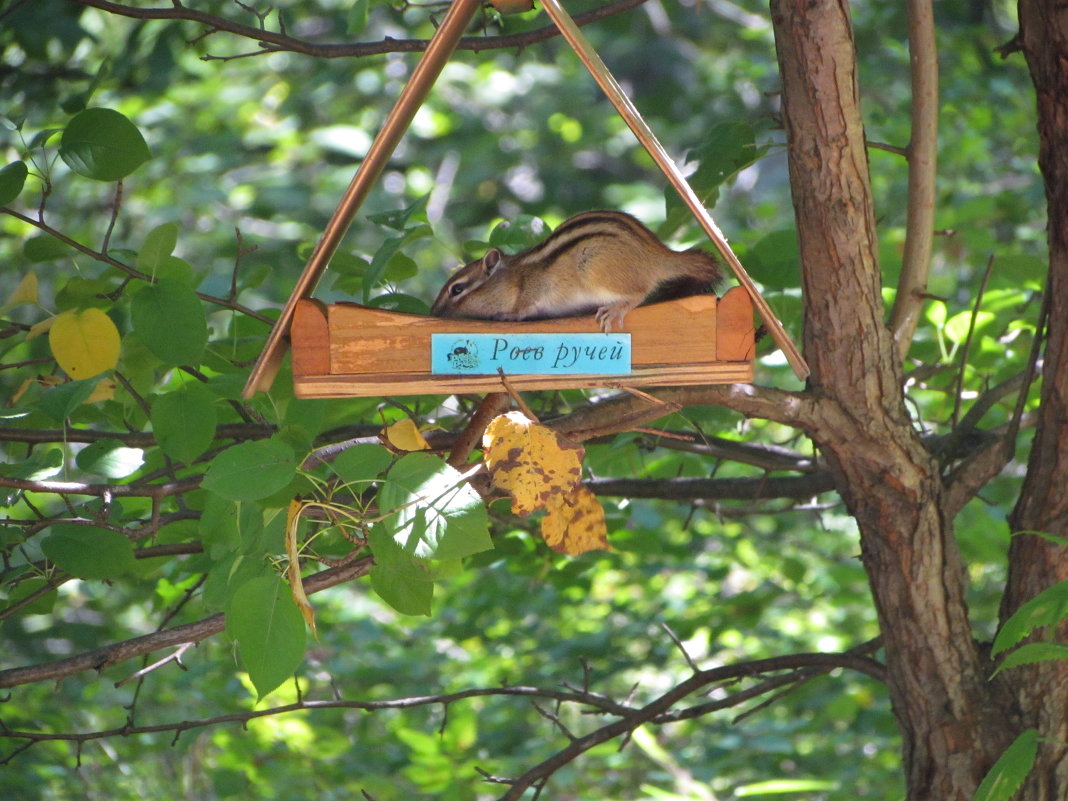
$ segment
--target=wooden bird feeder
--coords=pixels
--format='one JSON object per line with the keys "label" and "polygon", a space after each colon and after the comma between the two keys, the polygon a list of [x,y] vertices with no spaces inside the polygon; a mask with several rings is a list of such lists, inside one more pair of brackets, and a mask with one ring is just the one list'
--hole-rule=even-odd
{"label": "wooden bird feeder", "polygon": [[325,304],[310,297],[356,212],[380,174],[483,0],[454,0],[325,229],[271,333],[244,389],[245,398],[270,388],[288,344],[292,349],[293,384],[298,397],[341,397],[502,391],[502,373],[514,389],[585,388],[614,385],[678,385],[751,382],[755,354],[753,306],[800,379],[808,377],[807,365],[682,174],[559,1],[541,0],[547,13],[696,218],[740,283],[721,297],[700,295],[637,308],[627,315],[621,332],[602,335],[593,316],[525,322],[444,319],[372,309],[353,303]]}

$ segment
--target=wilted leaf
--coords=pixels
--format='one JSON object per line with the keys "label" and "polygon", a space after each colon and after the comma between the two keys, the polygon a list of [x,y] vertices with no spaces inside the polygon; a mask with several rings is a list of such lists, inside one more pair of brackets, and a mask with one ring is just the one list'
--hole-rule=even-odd
{"label": "wilted leaf", "polygon": [[78,380],[90,378],[115,367],[119,357],[121,342],[118,330],[106,313],[96,307],[78,311],[72,310],[61,314],[56,317],[49,331],[49,345],[58,364],[71,378]]}
{"label": "wilted leaf", "polygon": [[509,493],[513,499],[512,512],[517,515],[526,516],[537,510],[545,509],[553,495],[570,496],[580,482],[584,449],[546,426],[531,421],[519,412],[510,412],[494,419],[488,426],[483,439],[484,459],[495,487]]}
{"label": "wilted leaf", "polygon": [[287,571],[293,600],[300,612],[306,624],[311,628],[313,635],[317,639],[317,631],[314,612],[303,586],[299,563],[299,550],[297,540],[302,503],[299,498],[290,502],[287,511],[285,542],[286,551],[289,562]]}
{"label": "wilted leaf", "polygon": [[380,435],[390,446],[399,451],[415,451],[428,450],[430,446],[420,432],[416,424],[413,420],[406,418],[386,427]]}
{"label": "wilted leaf", "polygon": [[552,549],[570,556],[575,556],[593,550],[608,548],[605,515],[603,507],[592,492],[586,487],[579,485],[571,495],[554,495],[549,501],[546,515],[541,522],[542,537]]}

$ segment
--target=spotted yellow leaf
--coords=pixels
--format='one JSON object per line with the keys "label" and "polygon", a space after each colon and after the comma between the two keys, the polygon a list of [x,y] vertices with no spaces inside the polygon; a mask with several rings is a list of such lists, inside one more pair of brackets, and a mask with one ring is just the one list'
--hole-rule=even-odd
{"label": "spotted yellow leaf", "polygon": [[512,512],[517,515],[524,516],[547,507],[550,498],[555,495],[570,495],[580,483],[584,449],[546,426],[531,421],[520,412],[510,412],[494,419],[487,428],[483,438],[484,460],[489,470],[493,485],[511,495],[513,500]]}
{"label": "spotted yellow leaf", "polygon": [[547,544],[554,550],[572,556],[579,555],[588,551],[608,548],[606,523],[604,509],[592,491],[584,486],[579,486],[569,495],[554,495],[548,503],[548,513],[541,521],[541,533]]}
{"label": "spotted yellow leaf", "polygon": [[410,451],[429,450],[430,446],[419,430],[415,422],[406,418],[386,427],[381,435],[390,446],[399,451]]}
{"label": "spotted yellow leaf", "polygon": [[88,308],[83,310],[70,310],[57,316],[49,332],[49,345],[58,364],[72,379],[78,380],[90,378],[117,366],[120,350],[120,335],[114,323],[101,309]]}

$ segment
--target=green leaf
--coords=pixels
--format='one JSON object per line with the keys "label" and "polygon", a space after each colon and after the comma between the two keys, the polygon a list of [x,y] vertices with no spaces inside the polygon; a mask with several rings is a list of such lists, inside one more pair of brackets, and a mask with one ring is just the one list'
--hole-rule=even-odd
{"label": "green leaf", "polygon": [[[47,579],[36,577],[31,577],[19,582],[12,590],[9,595],[6,606],[9,607],[36,592],[48,586]],[[19,615],[40,614],[48,614],[52,612],[59,594],[54,589],[46,593],[19,610]]]}
{"label": "green leaf", "polygon": [[151,405],[150,418],[156,439],[165,454],[185,464],[190,464],[208,448],[214,439],[217,422],[216,402],[212,393],[199,383],[191,383],[159,397]]}
{"label": "green leaf", "polygon": [[235,553],[227,553],[219,558],[213,559],[205,581],[203,598],[206,608],[215,611],[224,611],[239,588],[252,579],[263,577],[276,577],[262,559]]}
{"label": "green leaf", "polygon": [[375,214],[369,215],[368,219],[375,224],[392,228],[399,231],[405,230],[411,217],[424,214],[430,196],[429,193],[414,200],[408,207],[398,210],[392,210]]}
{"label": "green leaf", "polygon": [[30,263],[39,263],[69,257],[73,251],[69,246],[48,234],[43,234],[26,239],[23,244],[23,255]]}
{"label": "green leaf", "polygon": [[355,36],[362,32],[366,26],[368,21],[370,0],[355,0],[348,14],[348,20],[349,36]]}
{"label": "green leaf", "polygon": [[[709,209],[714,206],[719,196],[719,188],[741,170],[755,162],[768,151],[768,145],[755,145],[755,130],[750,123],[742,121],[716,124],[702,136],[702,143],[688,154],[689,159],[697,162],[697,168],[688,180],[691,187]],[[670,236],[692,219],[692,214],[675,191],[669,188],[665,193],[667,218],[660,230],[664,236]]]}
{"label": "green leaf", "polygon": [[250,553],[259,541],[264,528],[263,521],[263,512],[259,505],[253,502],[232,502],[218,495],[208,495],[199,523],[199,530],[205,548],[213,559],[219,559],[226,553],[239,551]]}
{"label": "green leaf", "polygon": [[385,520],[396,542],[409,553],[419,558],[448,559],[461,558],[493,547],[488,532],[488,514],[478,494],[460,478],[459,472],[432,454],[411,453],[401,458],[390,470],[378,494],[378,504],[383,513],[396,510]]}
{"label": "green leaf", "polygon": [[367,304],[373,308],[412,314],[427,315],[430,307],[425,300],[403,293],[394,292],[382,294],[370,299]]}
{"label": "green leaf", "polygon": [[288,586],[275,575],[251,579],[240,586],[234,593],[227,608],[226,617],[227,632],[237,642],[243,664],[261,699],[293,675],[303,660],[306,647],[306,628],[301,614],[293,600]]}
{"label": "green leaf", "polygon": [[991,768],[972,797],[972,801],[1009,801],[1032,769],[1037,753],[1038,743],[1038,730],[1028,729],[1020,734],[999,758]]}
{"label": "green leaf", "polygon": [[[945,323],[944,331],[947,338],[955,344],[960,345],[966,341],[972,322],[972,311],[957,313]],[[975,314],[974,330],[976,331],[994,321],[996,317],[993,313],[986,311],[980,311]]]}
{"label": "green leaf", "polygon": [[292,480],[297,467],[295,455],[291,447],[278,440],[268,439],[242,443],[228,449],[217,456],[203,478],[202,487],[225,498],[236,501],[257,500],[268,496],[284,487]]}
{"label": "green leaf", "polygon": [[99,379],[94,377],[88,379],[76,381],[70,381],[51,388],[42,394],[38,407],[46,414],[58,423],[63,423],[93,392]]}
{"label": "green leaf", "polygon": [[368,443],[361,443],[353,446],[341,452],[330,464],[331,469],[346,483],[359,482],[366,482],[377,478],[390,464],[393,457],[389,450],[382,446]]}
{"label": "green leaf", "polygon": [[23,189],[28,172],[25,162],[17,161],[0,168],[0,205],[6,205],[14,201]]}
{"label": "green leaf", "polygon": [[113,579],[131,571],[136,565],[132,544],[125,536],[118,532],[92,526],[82,526],[71,524],[60,524],[51,527],[50,535],[42,542],[41,547],[45,556],[63,570],[78,578],[90,580]]}
{"label": "green leaf", "polygon": [[831,781],[814,779],[774,779],[741,786],[734,790],[734,795],[738,797],[744,797],[760,795],[773,795],[790,793],[828,791],[838,789],[839,783]]}
{"label": "green leaf", "polygon": [[80,451],[75,460],[78,467],[87,472],[110,478],[123,478],[130,475],[140,468],[144,461],[144,453],[142,449],[125,447],[122,443],[114,440],[98,440]]}
{"label": "green leaf", "polygon": [[1028,636],[1035,628],[1048,625],[1055,625],[1068,616],[1068,580],[1053,585],[1022,605],[1003,625],[995,638],[991,652],[992,656],[1014,646]]}
{"label": "green leaf", "polygon": [[767,289],[780,289],[800,286],[800,261],[799,246],[796,229],[786,229],[769,233],[753,245],[747,252],[744,259],[746,268],[754,279],[759,282]]}
{"label": "green leaf", "polygon": [[208,337],[206,317],[203,304],[191,287],[173,279],[162,279],[156,283],[147,285],[134,295],[131,304],[131,319],[134,331],[142,340],[152,353],[169,365],[199,365]]}
{"label": "green leaf", "polygon": [[48,140],[52,138],[55,134],[62,132],[63,128],[47,128],[39,131],[31,138],[26,148],[32,150],[43,147],[47,144]]}
{"label": "green leaf", "polygon": [[[0,464],[0,474],[9,477],[36,481],[48,479],[59,473],[62,469],[64,461],[63,451],[55,446],[47,449],[40,448],[35,450],[24,460],[10,464]],[[0,488],[0,507],[8,507],[15,503],[21,496],[21,490],[10,488]]]}
{"label": "green leaf", "polygon": [[164,223],[149,232],[141,249],[138,253],[136,265],[139,270],[155,277],[160,268],[172,254],[177,243],[178,227],[175,223]]}
{"label": "green leaf", "polygon": [[1032,531],[1023,530],[1014,532],[1012,536],[1018,536],[1026,534],[1036,536],[1047,541],[1060,546],[1068,546],[1068,537],[1063,537],[1051,534],[1047,532],[1039,531]]}
{"label": "green leaf", "polygon": [[91,108],[76,114],[65,127],[58,151],[64,162],[75,172],[85,177],[102,181],[119,181],[132,173],[152,156],[138,128],[119,112],[104,108]]}
{"label": "green leaf", "polygon": [[1060,659],[1068,659],[1068,645],[1054,642],[1044,642],[1042,643],[1031,643],[1023,645],[1006,656],[992,676],[1004,670],[1022,665],[1045,661],[1050,661]]}
{"label": "green leaf", "polygon": [[372,588],[384,602],[402,614],[430,616],[432,609],[432,601],[434,589],[433,582],[413,580],[399,573],[381,565],[377,565],[370,571],[370,582]]}

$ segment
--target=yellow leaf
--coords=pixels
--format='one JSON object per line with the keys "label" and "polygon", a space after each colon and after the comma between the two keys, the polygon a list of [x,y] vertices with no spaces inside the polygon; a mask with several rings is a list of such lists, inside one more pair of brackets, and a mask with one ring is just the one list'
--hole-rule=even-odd
{"label": "yellow leaf", "polygon": [[520,412],[509,412],[490,421],[483,438],[484,460],[490,473],[493,485],[511,495],[513,499],[512,513],[523,517],[546,507],[553,495],[570,495],[580,483],[584,449],[546,426],[533,422]]}
{"label": "yellow leaf", "polygon": [[117,366],[120,350],[120,334],[111,319],[100,309],[89,308],[80,311],[74,310],[65,312],[57,316],[49,332],[49,345],[58,364],[71,378],[77,380],[90,378]]}
{"label": "yellow leaf", "polygon": [[592,491],[584,486],[579,486],[569,495],[556,495],[549,501],[548,512],[541,522],[542,535],[548,545],[554,550],[573,556],[592,550],[608,548],[606,523],[604,509]]}
{"label": "yellow leaf", "polygon": [[96,385],[93,391],[84,403],[89,404],[107,400],[112,400],[114,397],[114,392],[117,385],[115,380],[108,378],[102,378]]}
{"label": "yellow leaf", "polygon": [[4,311],[17,306],[25,304],[38,304],[38,282],[35,273],[30,272],[23,276],[23,277],[18,285],[0,309]]}
{"label": "yellow leaf", "polygon": [[391,447],[400,451],[413,451],[428,450],[430,446],[419,430],[414,421],[410,419],[404,419],[386,427],[381,435]]}
{"label": "yellow leaf", "polygon": [[48,332],[57,318],[53,317],[49,317],[44,320],[37,323],[31,326],[27,333],[26,338],[27,341],[34,339],[44,333]]}
{"label": "yellow leaf", "polygon": [[300,611],[306,623],[311,629],[314,637],[318,640],[314,612],[303,586],[299,563],[299,551],[297,543],[297,536],[299,525],[300,515],[304,505],[298,497],[290,502],[287,511],[285,546],[288,558],[288,575],[293,599]]}

